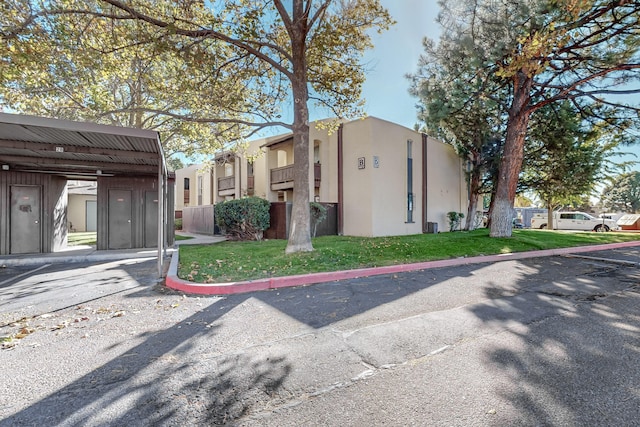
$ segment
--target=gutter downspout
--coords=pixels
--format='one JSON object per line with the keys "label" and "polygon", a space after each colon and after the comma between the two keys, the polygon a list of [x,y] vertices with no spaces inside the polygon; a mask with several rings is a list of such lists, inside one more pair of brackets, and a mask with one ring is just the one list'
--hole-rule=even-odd
{"label": "gutter downspout", "polygon": [[340,124],[337,133],[337,139],[338,137],[337,145],[338,157],[337,161],[338,175],[338,216],[337,220],[338,230],[338,235],[343,235],[344,219],[344,205],[343,176],[343,124]]}
{"label": "gutter downspout", "polygon": [[167,215],[165,207],[165,201],[167,196],[166,192],[167,182],[166,183],[167,174],[166,165],[159,135],[158,134],[157,139],[159,159],[158,172],[158,216],[157,223],[158,227],[157,234],[157,258],[158,277],[162,278],[164,271],[164,252],[168,245],[165,239],[165,224],[167,220]]}
{"label": "gutter downspout", "polygon": [[158,167],[158,186],[157,193],[158,197],[157,230],[157,260],[158,276],[162,278],[163,268],[163,255],[164,239],[163,235],[164,213],[164,187],[162,165],[160,160]]}
{"label": "gutter downspout", "polygon": [[422,202],[422,232],[425,233],[428,231],[427,226],[427,213],[428,205],[427,201],[428,193],[428,177],[427,164],[428,156],[427,152],[428,148],[428,136],[423,133],[422,136]]}

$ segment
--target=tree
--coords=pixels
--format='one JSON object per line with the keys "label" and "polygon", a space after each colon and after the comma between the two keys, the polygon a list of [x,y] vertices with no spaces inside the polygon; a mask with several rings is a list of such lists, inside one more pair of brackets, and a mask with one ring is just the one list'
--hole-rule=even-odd
{"label": "tree", "polygon": [[457,153],[466,165],[466,174],[469,190],[469,200],[465,230],[473,229],[479,194],[492,193],[497,171],[497,163],[502,147],[502,139],[500,135],[501,119],[504,113],[497,102],[485,97],[469,98],[467,94],[470,86],[485,85],[484,80],[480,79],[473,64],[468,62],[466,52],[454,48],[455,42],[445,33],[437,45],[428,39],[423,40],[426,53],[421,56],[417,73],[407,77],[411,80],[410,93],[419,98],[418,117],[424,124],[425,131],[454,146]]}
{"label": "tree", "polygon": [[170,171],[175,171],[184,168],[185,166],[183,162],[180,158],[174,156],[166,159],[167,167]]}
{"label": "tree", "polygon": [[[636,30],[640,24],[640,9],[635,1],[613,1],[597,0],[590,2],[562,0],[558,1],[536,0],[512,2],[466,0],[459,2],[440,2],[442,9],[439,20],[447,31],[454,31],[452,48],[464,51],[468,61],[475,66],[480,80],[488,82],[484,85],[470,85],[467,98],[488,97],[502,104],[507,114],[505,139],[491,216],[491,237],[507,237],[511,235],[511,215],[524,155],[525,139],[531,115],[534,111],[557,101],[584,98],[586,102],[576,105],[584,116],[596,116],[601,109],[593,106],[615,106],[603,96],[640,92],[638,88],[625,89],[619,86],[638,81],[640,35]],[[634,114],[640,111],[637,107],[622,105]],[[608,120],[616,121],[619,117],[606,116]],[[500,92],[492,92],[495,87],[501,88]]]}
{"label": "tree", "polygon": [[620,211],[630,213],[640,213],[640,172],[635,171],[622,174],[612,179],[610,184],[603,189],[601,199],[603,206],[613,211]]}
{"label": "tree", "polygon": [[558,206],[580,201],[585,196],[592,192],[602,176],[606,158],[614,154],[614,144],[600,144],[601,129],[588,127],[581,119],[575,107],[568,101],[555,104],[550,104],[537,110],[532,117],[530,129],[528,133],[522,174],[519,185],[520,190],[527,190],[536,193],[548,210],[548,224],[553,224],[553,212]]}
{"label": "tree", "polygon": [[[239,139],[243,130],[235,123],[207,121],[206,117],[243,118],[236,113],[247,101],[261,108],[261,93],[242,84],[248,79],[245,62],[228,50],[205,43],[173,49],[155,44],[157,37],[135,20],[117,22],[75,14],[49,14],[36,4],[25,2],[5,2],[0,8],[0,36],[8,47],[0,57],[3,71],[0,75],[0,98],[5,106],[19,112],[50,117],[90,121],[113,125],[159,130],[167,156],[180,152],[190,157],[196,153],[210,154]],[[86,4],[68,0],[61,0],[56,3],[59,7],[71,8]],[[200,53],[214,48],[217,55],[214,62]],[[189,78],[184,77],[188,68]]]}
{"label": "tree", "polygon": [[[364,50],[371,47],[370,30],[382,31],[392,24],[391,18],[377,0],[348,1],[344,0],[293,0],[289,7],[280,0],[248,0],[175,3],[163,0],[122,2],[118,0],[95,0],[72,6],[53,0],[48,3],[46,14],[78,14],[118,24],[130,20],[142,23],[145,33],[152,36],[147,40],[155,46],[170,46],[180,53],[193,47],[199,49],[196,58],[215,63],[220,49],[227,50],[243,64],[241,75],[247,89],[261,92],[265,98],[281,100],[283,96],[290,96],[293,107],[293,119],[291,123],[280,121],[280,113],[273,103],[265,102],[260,104],[269,108],[258,109],[249,101],[235,111],[235,103],[230,111],[242,116],[247,115],[252,119],[236,118],[214,120],[209,116],[209,122],[242,124],[259,130],[269,126],[282,126],[293,132],[294,158],[294,196],[287,252],[311,251],[308,175],[309,159],[309,120],[308,101],[312,100],[327,108],[337,117],[354,117],[362,114],[360,96],[365,74],[360,59]],[[176,118],[201,121],[190,114],[175,114]]]}

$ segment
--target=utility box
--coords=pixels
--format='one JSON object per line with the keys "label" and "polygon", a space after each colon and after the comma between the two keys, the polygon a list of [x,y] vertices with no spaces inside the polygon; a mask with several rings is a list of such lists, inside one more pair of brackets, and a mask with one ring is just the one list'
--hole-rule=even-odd
{"label": "utility box", "polygon": [[438,223],[436,222],[427,222],[427,233],[430,234],[437,234],[438,232]]}

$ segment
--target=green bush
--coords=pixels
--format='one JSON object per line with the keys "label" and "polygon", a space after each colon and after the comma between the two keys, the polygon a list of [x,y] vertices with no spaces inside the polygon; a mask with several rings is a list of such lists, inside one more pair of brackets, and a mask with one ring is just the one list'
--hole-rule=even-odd
{"label": "green bush", "polygon": [[447,217],[449,221],[449,230],[450,232],[454,231],[459,228],[461,224],[461,220],[466,216],[462,213],[452,211],[447,213]]}
{"label": "green bush", "polygon": [[177,230],[182,230],[183,224],[182,218],[177,218],[175,219],[174,220],[174,229]]}
{"label": "green bush", "polygon": [[270,217],[269,210],[270,204],[267,200],[257,197],[246,197],[244,198],[231,200],[219,203],[215,207],[215,215],[216,223],[220,228],[230,239],[237,240],[261,240],[263,233],[270,225]]}

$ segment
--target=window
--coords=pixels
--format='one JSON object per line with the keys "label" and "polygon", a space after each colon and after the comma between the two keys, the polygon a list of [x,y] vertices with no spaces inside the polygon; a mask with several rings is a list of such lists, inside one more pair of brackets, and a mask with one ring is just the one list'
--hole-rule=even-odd
{"label": "window", "polygon": [[314,142],[314,150],[313,154],[314,158],[313,162],[316,164],[320,163],[320,141],[316,140]]}
{"label": "window", "polygon": [[189,184],[190,186],[190,179],[188,178],[184,178],[184,190],[188,190],[190,189]]}

